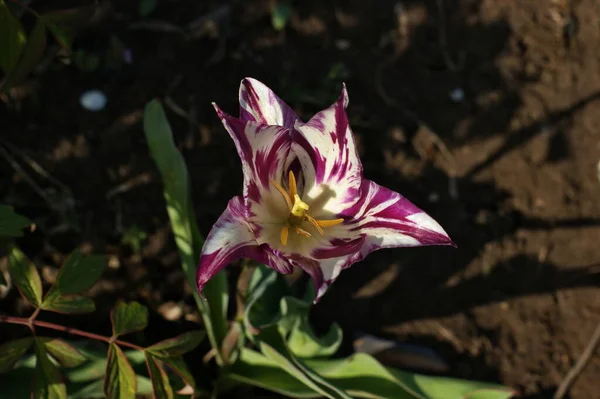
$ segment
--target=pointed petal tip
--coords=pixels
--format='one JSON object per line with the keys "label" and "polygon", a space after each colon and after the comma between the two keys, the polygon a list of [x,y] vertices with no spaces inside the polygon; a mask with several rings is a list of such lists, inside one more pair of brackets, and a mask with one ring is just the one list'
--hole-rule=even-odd
{"label": "pointed petal tip", "polygon": [[347,87],[345,82],[342,82],[342,88],[338,101],[342,103],[344,108],[347,108],[347,106],[349,102],[349,98],[347,90]]}

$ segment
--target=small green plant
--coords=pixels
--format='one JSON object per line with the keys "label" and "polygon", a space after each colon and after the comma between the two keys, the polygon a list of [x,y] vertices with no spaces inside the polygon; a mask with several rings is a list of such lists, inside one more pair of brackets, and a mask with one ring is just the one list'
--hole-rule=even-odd
{"label": "small green plant", "polygon": [[[148,323],[148,309],[137,302],[118,302],[110,314],[113,332],[111,336],[104,336],[58,324],[39,320],[38,316],[43,311],[71,314],[88,313],[95,311],[94,301],[80,294],[90,288],[103,273],[107,264],[106,257],[101,255],[86,255],[76,251],[69,256],[60,269],[55,283],[44,295],[40,277],[34,264],[15,246],[8,247],[8,266],[13,283],[27,302],[35,308],[34,312],[28,318],[0,315],[0,323],[27,326],[32,336],[7,342],[0,346],[0,374],[1,396],[16,398],[28,396],[23,391],[32,379],[31,398],[71,398],[84,397],[135,398],[136,394],[153,392],[157,397],[172,398],[174,394],[172,378],[165,372],[167,368],[177,374],[184,383],[178,383],[183,392],[194,392],[195,382],[181,356],[194,349],[205,336],[202,331],[193,331],[144,347],[122,340],[122,336],[144,330]],[[41,335],[39,330],[51,330],[85,338],[87,343],[70,343],[63,339]],[[139,366],[139,358],[130,351],[124,352],[123,347],[142,353],[147,368],[146,372],[135,372],[131,362],[132,357]],[[104,350],[89,345],[92,340],[105,343]]]}
{"label": "small green plant", "polygon": [[47,43],[47,30],[51,33],[59,44],[68,51],[70,51],[76,31],[90,21],[96,6],[89,6],[72,9],[55,11],[41,15],[17,0],[7,0],[20,9],[24,9],[35,16],[36,22],[31,31],[27,34],[19,21],[4,0],[0,0],[0,69],[5,73],[4,77],[0,82],[0,93],[6,92],[9,88],[21,82],[35,68],[45,51]]}

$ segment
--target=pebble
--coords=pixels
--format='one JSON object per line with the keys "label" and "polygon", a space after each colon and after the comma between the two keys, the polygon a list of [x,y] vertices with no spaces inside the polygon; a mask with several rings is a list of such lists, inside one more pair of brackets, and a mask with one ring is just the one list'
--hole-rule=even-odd
{"label": "pebble", "polygon": [[101,110],[105,108],[107,101],[106,95],[102,91],[98,90],[90,90],[83,93],[80,98],[80,102],[81,106],[87,110],[96,112]]}
{"label": "pebble", "polygon": [[465,95],[464,91],[460,88],[455,88],[455,89],[451,91],[449,95],[451,100],[457,103],[460,102],[462,102],[464,99]]}

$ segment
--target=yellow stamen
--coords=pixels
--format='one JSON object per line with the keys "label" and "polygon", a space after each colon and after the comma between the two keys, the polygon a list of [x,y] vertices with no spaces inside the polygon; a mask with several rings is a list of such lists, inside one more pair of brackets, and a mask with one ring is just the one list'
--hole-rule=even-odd
{"label": "yellow stamen", "polygon": [[315,219],[308,215],[305,215],[306,219],[316,228],[321,235],[324,235],[324,231]]}
{"label": "yellow stamen", "polygon": [[305,214],[308,209],[309,211],[309,205],[302,201],[298,194],[295,194],[294,197],[293,206],[290,211],[292,215],[299,217],[303,217]]}
{"label": "yellow stamen", "polygon": [[289,228],[286,226],[284,226],[281,230],[280,239],[283,246],[286,246],[288,239],[289,232]]}
{"label": "yellow stamen", "polygon": [[292,201],[289,196],[285,189],[283,187],[273,180],[270,180],[271,184],[275,185],[274,186],[280,193],[283,197],[290,211],[293,212],[292,209],[293,205]]}
{"label": "yellow stamen", "polygon": [[339,219],[327,220],[315,220],[317,224],[321,227],[330,227],[335,226],[339,224],[343,223],[344,219],[340,218]]}
{"label": "yellow stamen", "polygon": [[297,194],[297,186],[295,177],[293,172],[290,169],[289,174],[289,194],[290,198],[295,199],[295,198]]}
{"label": "yellow stamen", "polygon": [[301,229],[301,228],[296,226],[295,228],[295,232],[300,235],[307,237],[312,237],[312,235],[308,232],[305,230]]}

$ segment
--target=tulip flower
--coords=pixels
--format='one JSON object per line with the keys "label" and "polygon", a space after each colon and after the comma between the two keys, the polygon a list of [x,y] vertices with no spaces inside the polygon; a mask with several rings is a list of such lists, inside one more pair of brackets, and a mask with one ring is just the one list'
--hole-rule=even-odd
{"label": "tulip flower", "polygon": [[254,79],[247,78],[242,81],[239,94],[240,110],[239,119],[227,114],[214,104],[218,116],[234,142],[241,160],[243,173],[243,194],[232,199],[209,233],[203,247],[197,271],[197,284],[200,291],[210,278],[230,263],[244,257],[251,258],[285,274],[289,274],[296,268],[301,268],[311,276],[316,290],[316,302],[343,270],[378,249],[432,245],[453,245],[451,239],[435,220],[398,193],[365,179],[346,112],[348,97],[345,86],[336,102],[304,123],[289,106],[264,84]]}

